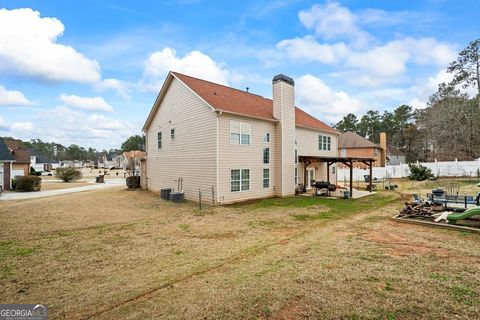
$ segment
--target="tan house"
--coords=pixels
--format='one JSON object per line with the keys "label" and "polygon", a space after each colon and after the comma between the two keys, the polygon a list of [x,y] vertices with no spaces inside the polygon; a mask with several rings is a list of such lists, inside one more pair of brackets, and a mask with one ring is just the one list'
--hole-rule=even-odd
{"label": "tan house", "polygon": [[[178,188],[179,181],[187,199],[198,200],[199,189],[214,189],[215,202],[228,203],[249,199],[293,195],[299,185],[312,180],[328,180],[335,182],[336,164],[322,162],[323,157],[337,157],[337,142],[338,132],[323,122],[294,106],[294,81],[287,76],[278,75],[273,78],[273,100],[251,93],[170,71],[161,89],[143,128],[146,138],[146,157],[142,171],[142,185],[155,192],[166,187]],[[309,161],[299,161],[308,157]]]}
{"label": "tan house", "polygon": [[[341,157],[367,157],[374,158],[373,167],[384,167],[386,164],[386,133],[380,133],[380,144],[373,143],[369,140],[364,138],[357,134],[350,131],[348,131],[341,134],[338,138],[338,155]],[[356,167],[367,168],[366,164],[360,162],[355,164]]]}

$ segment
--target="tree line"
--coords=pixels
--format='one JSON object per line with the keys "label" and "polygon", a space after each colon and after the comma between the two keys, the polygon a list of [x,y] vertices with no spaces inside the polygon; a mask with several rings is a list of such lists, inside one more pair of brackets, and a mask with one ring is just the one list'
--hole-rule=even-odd
{"label": "tree line", "polygon": [[45,142],[40,139],[32,139],[29,141],[22,141],[23,145],[28,148],[30,148],[52,160],[72,160],[93,161],[98,159],[103,154],[111,156],[134,150],[140,150],[144,151],[144,138],[138,134],[130,137],[123,142],[120,149],[98,150],[91,147],[86,148],[72,143],[70,146],[65,146],[61,144],[53,142]]}
{"label": "tree line", "polygon": [[[447,71],[453,75],[453,80],[449,83],[441,83],[437,92],[431,95],[425,109],[414,110],[410,105],[402,105],[391,111],[378,112],[372,109],[359,118],[351,112],[335,125],[336,129],[342,132],[351,131],[376,143],[379,143],[379,132],[387,132],[387,144],[404,152],[408,162],[418,161],[451,160],[470,160],[480,158],[480,39],[472,42],[460,52],[456,60],[450,63]],[[476,93],[474,97],[470,97],[464,90],[472,87]]]}

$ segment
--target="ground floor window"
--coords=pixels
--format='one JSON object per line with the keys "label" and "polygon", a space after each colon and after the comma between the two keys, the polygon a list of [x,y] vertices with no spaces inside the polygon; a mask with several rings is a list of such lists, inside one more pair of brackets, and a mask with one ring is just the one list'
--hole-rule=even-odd
{"label": "ground floor window", "polygon": [[250,190],[250,170],[248,169],[232,169],[231,172],[231,192],[245,191]]}
{"label": "ground floor window", "polygon": [[298,184],[298,169],[299,168],[295,167],[295,180],[294,178],[295,182],[295,186],[299,185]]}
{"label": "ground floor window", "polygon": [[270,169],[266,168],[264,168],[263,171],[263,188],[269,188],[270,186]]}

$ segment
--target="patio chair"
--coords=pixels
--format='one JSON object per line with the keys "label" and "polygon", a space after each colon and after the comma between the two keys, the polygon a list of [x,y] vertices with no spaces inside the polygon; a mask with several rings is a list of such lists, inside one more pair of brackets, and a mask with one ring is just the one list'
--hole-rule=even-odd
{"label": "patio chair", "polygon": [[417,194],[413,194],[414,199],[415,203],[423,203],[423,199]]}

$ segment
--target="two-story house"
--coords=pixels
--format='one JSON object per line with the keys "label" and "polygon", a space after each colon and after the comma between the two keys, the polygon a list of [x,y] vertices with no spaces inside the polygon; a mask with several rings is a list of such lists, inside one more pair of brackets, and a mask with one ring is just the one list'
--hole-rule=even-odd
{"label": "two-story house", "polygon": [[[199,188],[214,188],[217,202],[228,203],[266,197],[293,195],[298,185],[313,180],[327,180],[327,169],[330,181],[335,182],[335,165],[314,160],[324,157],[337,157],[337,143],[339,132],[294,105],[294,80],[279,74],[272,79],[273,99],[268,99],[258,95],[170,71],[165,81],[146,121],[143,130],[146,135],[146,167],[142,172],[143,185],[154,191],[167,187],[176,188],[180,177],[186,199],[198,200]],[[304,157],[310,157],[308,162],[299,162]]]}

